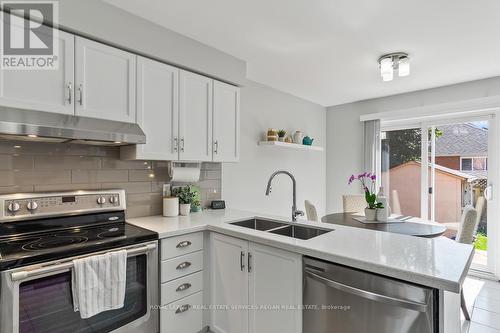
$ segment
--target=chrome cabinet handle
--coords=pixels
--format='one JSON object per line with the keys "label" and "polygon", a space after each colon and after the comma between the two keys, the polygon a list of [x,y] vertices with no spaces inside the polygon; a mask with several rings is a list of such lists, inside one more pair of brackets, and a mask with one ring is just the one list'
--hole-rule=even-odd
{"label": "chrome cabinet handle", "polygon": [[185,152],[184,151],[185,142],[183,136],[180,140],[181,144],[181,149],[180,147],[181,152]]}
{"label": "chrome cabinet handle", "polygon": [[339,290],[361,297],[371,300],[396,306],[398,306],[417,311],[422,312],[427,312],[428,305],[424,303],[416,302],[408,300],[396,298],[361,289],[335,281],[331,280],[320,275],[314,273],[310,271],[306,267],[305,274],[306,276],[323,284],[329,287]]}
{"label": "chrome cabinet handle", "polygon": [[82,105],[83,105],[83,87],[81,83],[78,88],[79,94],[79,104]]}
{"label": "chrome cabinet handle", "polygon": [[185,304],[181,306],[176,309],[175,314],[179,314],[187,311],[191,308],[191,305],[187,304]]}
{"label": "chrome cabinet handle", "polygon": [[218,140],[214,141],[214,153],[217,154],[218,154],[218,141],[216,141]]}
{"label": "chrome cabinet handle", "polygon": [[175,136],[173,140],[174,142],[174,151],[177,152],[178,152],[178,138],[176,137]]}
{"label": "chrome cabinet handle", "polygon": [[71,105],[72,103],[72,84],[70,81],[67,86],[68,92],[68,99],[67,99],[69,104]]}
{"label": "chrome cabinet handle", "polygon": [[189,289],[192,285],[189,283],[186,283],[182,284],[176,288],[176,291],[179,292]]}
{"label": "chrome cabinet handle", "polygon": [[191,263],[189,262],[183,262],[179,264],[176,268],[176,270],[177,270],[185,269],[191,266]]}
{"label": "chrome cabinet handle", "polygon": [[192,243],[189,241],[183,241],[179,243],[176,246],[176,248],[184,248],[191,245]]}
{"label": "chrome cabinet handle", "polygon": [[249,272],[251,272],[252,269],[251,265],[251,261],[252,255],[249,251],[247,261],[248,271]]}
{"label": "chrome cabinet handle", "polygon": [[245,253],[246,252],[242,251],[240,253],[240,267],[241,271],[244,271],[245,266],[244,261]]}

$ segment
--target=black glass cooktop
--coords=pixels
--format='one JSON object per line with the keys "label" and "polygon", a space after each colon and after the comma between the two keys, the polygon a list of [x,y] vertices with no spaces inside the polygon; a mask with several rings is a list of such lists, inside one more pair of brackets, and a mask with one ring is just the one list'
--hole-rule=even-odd
{"label": "black glass cooktop", "polygon": [[[157,239],[157,233],[126,223],[123,214],[106,213],[104,214],[96,214],[74,217],[58,218],[25,222],[14,223],[0,228],[0,270],[4,270],[83,254],[126,246]],[[21,227],[20,223],[28,223]],[[31,223],[31,229],[26,225]],[[109,222],[110,218],[115,221]]]}

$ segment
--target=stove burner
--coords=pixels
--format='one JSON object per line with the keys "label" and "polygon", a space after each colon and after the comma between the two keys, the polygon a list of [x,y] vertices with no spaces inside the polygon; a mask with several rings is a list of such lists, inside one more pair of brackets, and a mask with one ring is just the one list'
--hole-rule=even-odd
{"label": "stove burner", "polygon": [[41,237],[30,241],[22,246],[22,249],[26,251],[35,251],[46,250],[54,248],[85,243],[88,239],[87,237],[77,236],[63,236],[55,235],[52,237]]}
{"label": "stove burner", "polygon": [[124,230],[123,228],[113,227],[112,227],[98,234],[97,237],[100,238],[116,237],[125,236]]}

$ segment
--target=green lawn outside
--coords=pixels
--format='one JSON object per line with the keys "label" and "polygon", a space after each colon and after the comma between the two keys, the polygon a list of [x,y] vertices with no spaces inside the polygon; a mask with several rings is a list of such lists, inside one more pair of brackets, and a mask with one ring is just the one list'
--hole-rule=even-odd
{"label": "green lawn outside", "polygon": [[484,234],[478,233],[476,236],[476,240],[474,243],[474,245],[475,249],[487,251],[487,236]]}

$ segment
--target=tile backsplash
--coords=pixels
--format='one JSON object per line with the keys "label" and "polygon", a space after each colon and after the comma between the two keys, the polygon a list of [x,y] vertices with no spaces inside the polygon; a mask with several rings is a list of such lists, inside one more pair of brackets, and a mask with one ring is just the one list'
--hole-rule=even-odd
{"label": "tile backsplash", "polygon": [[[160,161],[125,161],[119,159],[119,148],[71,144],[27,142],[21,141],[0,140],[0,193],[36,192],[116,188],[122,188],[126,190],[127,196],[127,217],[134,217],[162,214],[162,185],[170,180],[168,173],[168,162]],[[221,183],[221,163],[202,163],[201,175],[200,180],[197,184],[201,190],[202,204],[205,208],[211,200],[220,199]]]}

